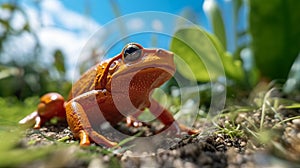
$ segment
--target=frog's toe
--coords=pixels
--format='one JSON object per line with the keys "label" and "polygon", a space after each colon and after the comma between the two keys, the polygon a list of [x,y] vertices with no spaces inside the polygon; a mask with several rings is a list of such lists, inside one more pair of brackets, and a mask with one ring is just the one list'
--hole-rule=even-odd
{"label": "frog's toe", "polygon": [[136,128],[146,126],[146,127],[150,127],[150,125],[144,122],[140,121],[139,121],[133,117],[131,116],[127,117],[126,118],[126,125],[129,127],[135,127]]}
{"label": "frog's toe", "polygon": [[32,125],[36,123],[36,117],[38,117],[38,115],[37,111],[35,111],[25,117],[21,120],[19,122],[20,125],[23,125],[32,124]]}
{"label": "frog's toe", "polygon": [[90,144],[90,142],[87,132],[86,132],[82,130],[79,132],[80,146],[82,147],[91,145]]}
{"label": "frog's toe", "polygon": [[182,124],[179,124],[180,130],[189,134],[189,135],[198,134],[200,133],[200,130],[190,128]]}
{"label": "frog's toe", "polygon": [[174,122],[170,125],[167,125],[156,133],[160,133],[165,131],[169,134],[174,134],[179,135],[183,132],[185,132],[189,134],[190,135],[196,134],[200,133],[200,130],[190,128],[182,124],[176,123],[178,122]]}
{"label": "frog's toe", "polygon": [[89,136],[92,141],[100,145],[102,145],[106,147],[110,148],[118,146],[118,143],[111,141],[102,135],[98,133],[95,131],[89,131]]}

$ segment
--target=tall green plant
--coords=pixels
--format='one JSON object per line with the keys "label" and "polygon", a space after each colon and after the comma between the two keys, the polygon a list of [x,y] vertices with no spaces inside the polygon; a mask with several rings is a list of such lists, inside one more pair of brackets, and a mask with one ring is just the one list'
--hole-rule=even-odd
{"label": "tall green plant", "polygon": [[190,74],[190,72],[186,71],[186,67],[182,64],[178,64],[177,68],[179,72],[189,79],[193,80],[194,79],[200,82],[216,81],[217,80],[224,75],[229,78],[240,83],[244,82],[244,73],[241,62],[238,60],[234,60],[232,56],[227,52],[226,52],[221,43],[216,36],[207,32],[199,27],[189,27],[178,30],[175,34],[171,42],[170,49],[183,60],[187,63],[193,74]]}
{"label": "tall green plant", "polygon": [[[42,55],[43,48],[40,43],[36,33],[32,28],[26,12],[22,8],[17,2],[13,1],[6,3],[2,3],[0,6],[0,10],[7,12],[7,17],[0,17],[0,27],[3,28],[2,32],[0,36],[0,97],[15,96],[21,99],[25,99],[27,97],[35,95],[40,95],[50,91],[60,91],[63,95],[65,89],[69,88],[69,84],[66,80],[65,75],[65,60],[62,52],[58,50],[53,53],[54,61],[52,65],[48,66],[43,65],[38,61]],[[15,50],[14,45],[21,45],[10,39],[18,38],[22,38],[24,34],[31,37],[34,41],[34,45],[33,50],[26,53],[21,53],[10,52]],[[13,26],[17,16],[23,18],[24,24],[17,27]]]}
{"label": "tall green plant", "polygon": [[261,73],[261,75],[270,79],[286,79],[292,65],[300,50],[300,26],[299,22],[300,16],[300,0],[249,0],[249,11],[250,9],[249,18],[249,30],[252,37],[252,41],[251,46],[257,65]]}

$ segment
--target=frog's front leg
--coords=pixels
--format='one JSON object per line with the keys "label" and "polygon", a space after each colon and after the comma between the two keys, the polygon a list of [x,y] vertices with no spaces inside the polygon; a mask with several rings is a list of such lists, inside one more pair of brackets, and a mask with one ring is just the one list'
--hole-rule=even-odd
{"label": "frog's front leg", "polygon": [[166,129],[167,129],[178,134],[182,131],[185,132],[186,132],[191,135],[191,134],[195,134],[199,133],[199,130],[188,128],[187,126],[180,124],[176,121],[175,120],[173,116],[168,110],[161,106],[158,102],[153,99],[151,99],[151,104],[149,108],[150,112],[160,120],[165,126],[160,132]]}
{"label": "frog's front leg", "polygon": [[[101,97],[102,91],[91,91],[82,95],[77,97],[70,101],[65,105],[66,107],[67,121],[70,128],[75,138],[79,138],[80,140],[80,146],[89,146],[90,144],[90,140],[91,140],[96,143],[99,144],[103,145],[107,147],[113,147],[119,145],[115,142],[113,142],[109,140],[105,137],[94,130],[90,121],[88,114],[95,118],[99,117],[99,116],[103,117],[100,111],[98,106],[99,100],[97,101],[96,97]],[[94,113],[96,112],[97,114]]]}

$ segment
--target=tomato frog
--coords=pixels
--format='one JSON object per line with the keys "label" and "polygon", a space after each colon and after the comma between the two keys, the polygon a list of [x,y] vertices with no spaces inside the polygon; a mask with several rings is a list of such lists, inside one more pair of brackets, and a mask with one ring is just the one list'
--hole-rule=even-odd
{"label": "tomato frog", "polygon": [[75,138],[80,140],[80,146],[88,146],[92,142],[108,147],[113,147],[119,145],[99,133],[99,128],[102,123],[107,122],[112,125],[115,125],[122,121],[127,121],[127,124],[132,126],[141,124],[135,119],[147,108],[160,122],[164,124],[164,128],[168,128],[176,133],[185,132],[192,134],[198,133],[198,130],[193,129],[178,123],[174,118],[171,113],[151,97],[151,93],[154,89],[159,87],[171,78],[176,70],[173,58],[173,53],[162,49],[147,49],[136,43],[128,43],[118,55],[108,60],[102,62],[94,66],[84,73],[73,85],[67,101],[58,93],[48,93],[41,97],[38,105],[37,110],[27,116],[18,123],[23,124],[34,122],[34,128],[38,129],[47,121],[54,117],[66,118],[69,126]]}

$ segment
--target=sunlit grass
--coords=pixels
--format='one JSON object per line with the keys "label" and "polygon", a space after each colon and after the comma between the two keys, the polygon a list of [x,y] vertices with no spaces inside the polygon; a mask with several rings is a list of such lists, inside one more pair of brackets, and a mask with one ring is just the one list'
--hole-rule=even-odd
{"label": "sunlit grass", "polygon": [[[78,142],[66,143],[72,137],[66,136],[57,140],[50,137],[37,130],[35,133],[40,135],[48,141],[52,141],[51,145],[34,146],[35,142],[27,142],[28,147],[24,147],[20,144],[21,140],[25,135],[25,129],[18,126],[18,121],[28,114],[35,110],[38,101],[38,97],[31,97],[22,102],[14,98],[0,98],[0,105],[1,109],[0,118],[0,167],[24,165],[39,161],[44,164],[49,164],[49,160],[56,158],[54,155],[62,155],[62,153],[71,153],[66,160],[62,160],[59,164],[63,165],[71,160],[80,160],[87,163],[93,158],[106,155],[110,155],[109,164],[120,166],[114,156],[132,148],[132,145],[127,145],[127,143],[132,141],[139,136],[144,132],[139,132],[134,136],[122,140],[118,143],[123,148],[114,148],[108,149],[94,145],[84,148],[80,148]],[[289,152],[283,145],[277,141],[279,135],[278,130],[288,122],[300,118],[300,116],[294,116],[284,119],[279,110],[286,109],[292,110],[300,108],[299,104],[291,100],[272,96],[274,89],[270,89],[261,94],[257,94],[252,103],[244,106],[238,105],[230,105],[217,117],[225,122],[221,125],[215,124],[216,128],[214,133],[226,135],[232,139],[239,138],[246,138],[251,142],[248,144],[259,144],[275,150],[281,155]],[[175,114],[181,103],[171,103],[177,99],[167,95],[163,100],[169,108],[173,108]],[[275,118],[277,122],[270,127],[265,124],[267,117]],[[237,122],[237,118],[242,114],[247,114],[242,116],[242,122]],[[145,121],[149,121],[149,113],[141,117],[145,117]],[[254,121],[253,114],[258,115],[258,119]]]}
{"label": "sunlit grass", "polygon": [[[0,98],[0,104],[1,108],[0,119],[0,167],[12,167],[29,164],[29,165],[33,162],[39,162],[43,165],[46,165],[56,163],[54,166],[64,166],[65,162],[73,162],[70,160],[85,162],[89,163],[92,158],[99,157],[99,155],[112,155],[121,153],[133,147],[131,146],[126,146],[126,144],[142,134],[144,132],[140,132],[133,136],[122,140],[118,143],[123,148],[111,148],[109,149],[93,145],[84,148],[80,148],[78,142],[72,143],[65,143],[72,138],[67,136],[61,138],[57,140],[44,134],[44,133],[38,130],[34,130],[33,133],[42,136],[45,141],[52,141],[51,145],[46,145],[36,146],[34,140],[26,142],[27,147],[23,146],[25,144],[21,144],[21,140],[26,136],[26,128],[19,126],[18,121],[28,114],[35,110],[39,99],[38,97],[28,98],[22,102],[12,97],[10,98]],[[57,154],[60,155],[65,155],[62,153],[70,153],[66,160],[56,161],[51,163],[47,160],[53,160]],[[115,157],[111,157],[108,164],[111,165],[118,165]]]}
{"label": "sunlit grass", "polygon": [[[78,147],[78,151],[76,153],[80,152],[79,148],[77,144],[68,144],[58,141],[56,141],[55,145],[36,147],[34,146],[27,148],[22,147],[21,141],[25,135],[25,128],[19,126],[18,121],[28,114],[35,110],[36,106],[38,102],[38,97],[27,98],[26,100],[20,101],[13,97],[8,98],[0,98],[0,147],[0,167],[12,167],[29,164],[34,161],[44,161],[41,163],[48,164],[53,164],[51,163],[47,163],[46,160],[53,159],[57,154],[64,155],[60,152],[67,152],[73,150],[74,146]],[[71,158],[75,159],[75,155],[70,155],[69,159]],[[54,140],[44,135],[48,139],[54,141]],[[31,145],[29,141],[27,145]],[[54,163],[60,163],[58,161]]]}
{"label": "sunlit grass", "polygon": [[17,126],[19,120],[26,116],[28,114],[32,112],[36,109],[39,98],[37,97],[33,97],[25,99],[23,102],[16,99],[15,97],[3,98],[0,97],[0,123],[1,127],[4,126]]}

